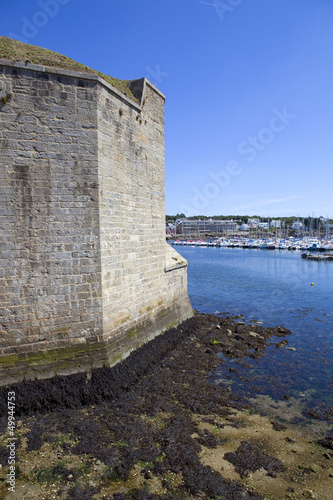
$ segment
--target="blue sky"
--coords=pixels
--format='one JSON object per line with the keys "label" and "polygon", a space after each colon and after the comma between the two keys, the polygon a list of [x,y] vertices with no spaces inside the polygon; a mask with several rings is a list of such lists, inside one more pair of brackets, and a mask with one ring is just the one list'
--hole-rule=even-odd
{"label": "blue sky", "polygon": [[166,214],[204,215],[253,214],[275,217],[288,215],[304,216],[333,216],[333,0],[93,0],[17,0],[1,5],[0,34],[23,40],[61,53],[117,78],[132,79],[147,76],[166,96],[165,124],[166,140]]}

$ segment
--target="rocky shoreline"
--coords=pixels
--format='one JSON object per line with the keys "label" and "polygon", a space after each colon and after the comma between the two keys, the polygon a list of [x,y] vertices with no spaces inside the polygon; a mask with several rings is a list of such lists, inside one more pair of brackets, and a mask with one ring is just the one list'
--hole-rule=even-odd
{"label": "rocky shoreline", "polygon": [[[8,492],[6,481],[8,470],[8,450],[5,445],[8,435],[6,414],[8,389],[0,390],[1,428],[0,462],[2,466],[2,480],[0,484],[0,498],[19,499],[97,499],[101,500],[208,499],[271,499],[301,498],[333,499],[333,439],[328,434],[318,440],[299,427],[286,424],[278,419],[255,413],[251,405],[232,393],[228,385],[214,384],[209,380],[220,365],[236,358],[263,356],[271,336],[285,338],[291,332],[281,327],[267,328],[255,323],[247,324],[239,317],[220,315],[198,314],[193,318],[143,346],[117,366],[93,371],[90,378],[83,374],[43,381],[23,383],[9,389],[16,393],[17,409],[16,447],[17,455],[15,492]],[[218,359],[217,353],[223,353],[225,360]]]}

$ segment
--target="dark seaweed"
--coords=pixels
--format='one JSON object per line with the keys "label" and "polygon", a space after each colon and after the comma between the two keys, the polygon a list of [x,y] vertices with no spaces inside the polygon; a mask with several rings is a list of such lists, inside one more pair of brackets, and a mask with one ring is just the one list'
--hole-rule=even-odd
{"label": "dark seaweed", "polygon": [[276,478],[276,472],[281,472],[285,471],[285,468],[281,461],[262,452],[256,444],[253,444],[246,441],[243,441],[237,450],[233,453],[226,453],[223,457],[234,465],[236,472],[243,476],[247,476],[250,472],[254,472],[262,468],[266,469],[268,475],[272,475]]}
{"label": "dark seaweed", "polygon": [[130,500],[128,499],[135,500],[154,500],[165,499],[164,495],[163,498],[159,495],[148,493],[144,491],[138,489],[134,489],[130,494],[118,493],[113,495],[113,499],[116,500]]}
{"label": "dark seaweed", "polygon": [[287,429],[287,426],[281,423],[282,422],[275,421],[271,421],[272,426],[275,431],[283,431]]}
{"label": "dark seaweed", "polygon": [[333,438],[328,436],[325,437],[325,438],[318,440],[318,443],[322,446],[329,449],[333,450]]}
{"label": "dark seaweed", "polygon": [[27,439],[27,451],[34,451],[32,450],[38,451],[42,446],[45,440],[45,438],[41,436],[43,435],[43,430],[39,424],[34,424],[31,429],[26,435]]}
{"label": "dark seaweed", "polygon": [[0,448],[0,463],[3,467],[8,466],[8,464],[9,452],[7,447],[1,445]]}
{"label": "dark seaweed", "polygon": [[66,500],[93,500],[93,495],[97,494],[99,490],[98,488],[92,487],[83,488],[79,486],[74,486],[74,487],[70,489],[66,498]]}

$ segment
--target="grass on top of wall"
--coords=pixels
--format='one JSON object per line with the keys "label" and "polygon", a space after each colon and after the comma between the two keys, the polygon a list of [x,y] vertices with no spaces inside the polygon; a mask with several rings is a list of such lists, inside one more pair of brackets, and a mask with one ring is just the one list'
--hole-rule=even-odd
{"label": "grass on top of wall", "polygon": [[30,64],[35,64],[60,68],[65,70],[83,72],[98,75],[122,93],[126,93],[128,97],[136,102],[138,102],[128,87],[129,80],[120,80],[95,70],[70,58],[53,51],[32,45],[23,43],[13,39],[4,36],[0,36],[0,59],[6,59],[15,62],[24,62],[29,61]]}

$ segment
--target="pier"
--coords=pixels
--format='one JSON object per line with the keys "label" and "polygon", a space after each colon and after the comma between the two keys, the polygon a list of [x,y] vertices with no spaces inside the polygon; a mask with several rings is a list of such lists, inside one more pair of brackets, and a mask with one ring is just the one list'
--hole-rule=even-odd
{"label": "pier", "polygon": [[307,252],[303,252],[301,256],[305,259],[307,260],[318,261],[333,261],[333,254],[316,254]]}

